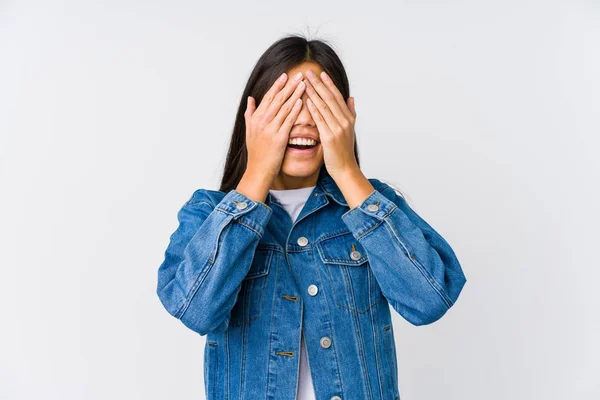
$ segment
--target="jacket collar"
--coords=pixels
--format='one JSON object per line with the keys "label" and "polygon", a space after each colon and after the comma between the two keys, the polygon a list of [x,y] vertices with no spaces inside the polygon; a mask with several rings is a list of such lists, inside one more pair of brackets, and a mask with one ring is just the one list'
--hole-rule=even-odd
{"label": "jacket collar", "polygon": [[330,175],[323,164],[320,171],[317,186],[320,187],[321,191],[330,197],[340,205],[347,206],[347,202],[338,186],[335,181]]}
{"label": "jacket collar", "polygon": [[[310,196],[319,196],[322,194],[324,194],[339,204],[343,206],[347,206],[347,203],[341,191],[334,180],[327,171],[325,165],[323,165],[320,170],[316,186]],[[274,196],[273,197],[269,191],[265,204],[269,205],[272,203],[279,203]]]}

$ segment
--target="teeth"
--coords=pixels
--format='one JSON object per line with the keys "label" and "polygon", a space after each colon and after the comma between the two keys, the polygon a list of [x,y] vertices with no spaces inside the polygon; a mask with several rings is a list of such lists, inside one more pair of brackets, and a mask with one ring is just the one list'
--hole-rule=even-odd
{"label": "teeth", "polygon": [[312,139],[300,138],[293,138],[295,139],[290,139],[287,144],[306,145],[316,145],[317,143],[316,141]]}

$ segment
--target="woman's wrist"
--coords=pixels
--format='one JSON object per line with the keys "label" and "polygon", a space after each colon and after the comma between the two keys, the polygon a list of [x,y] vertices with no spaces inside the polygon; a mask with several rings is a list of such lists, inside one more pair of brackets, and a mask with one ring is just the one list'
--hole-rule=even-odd
{"label": "woman's wrist", "polygon": [[247,169],[241,179],[236,188],[236,190],[251,199],[256,201],[265,202],[268,192],[272,185],[274,178],[262,172],[251,169]]}

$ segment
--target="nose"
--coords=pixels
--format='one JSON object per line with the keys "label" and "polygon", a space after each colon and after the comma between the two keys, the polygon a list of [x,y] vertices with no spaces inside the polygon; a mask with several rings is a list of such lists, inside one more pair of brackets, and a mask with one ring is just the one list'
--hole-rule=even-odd
{"label": "nose", "polygon": [[305,91],[302,96],[302,105],[301,110],[297,117],[295,125],[306,125],[314,127],[317,126],[308,108],[306,101],[309,97]]}

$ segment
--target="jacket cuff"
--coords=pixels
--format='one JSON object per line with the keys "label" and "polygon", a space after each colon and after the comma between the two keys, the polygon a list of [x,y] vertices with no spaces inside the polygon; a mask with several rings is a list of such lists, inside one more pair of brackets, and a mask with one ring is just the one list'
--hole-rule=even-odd
{"label": "jacket cuff", "polygon": [[216,209],[228,215],[253,229],[262,237],[273,211],[268,205],[261,201],[253,200],[234,189],[227,193],[215,208]]}
{"label": "jacket cuff", "polygon": [[345,212],[341,217],[343,221],[357,239],[372,228],[378,225],[394,211],[398,206],[391,200],[386,197],[378,190],[374,190],[361,204]]}

